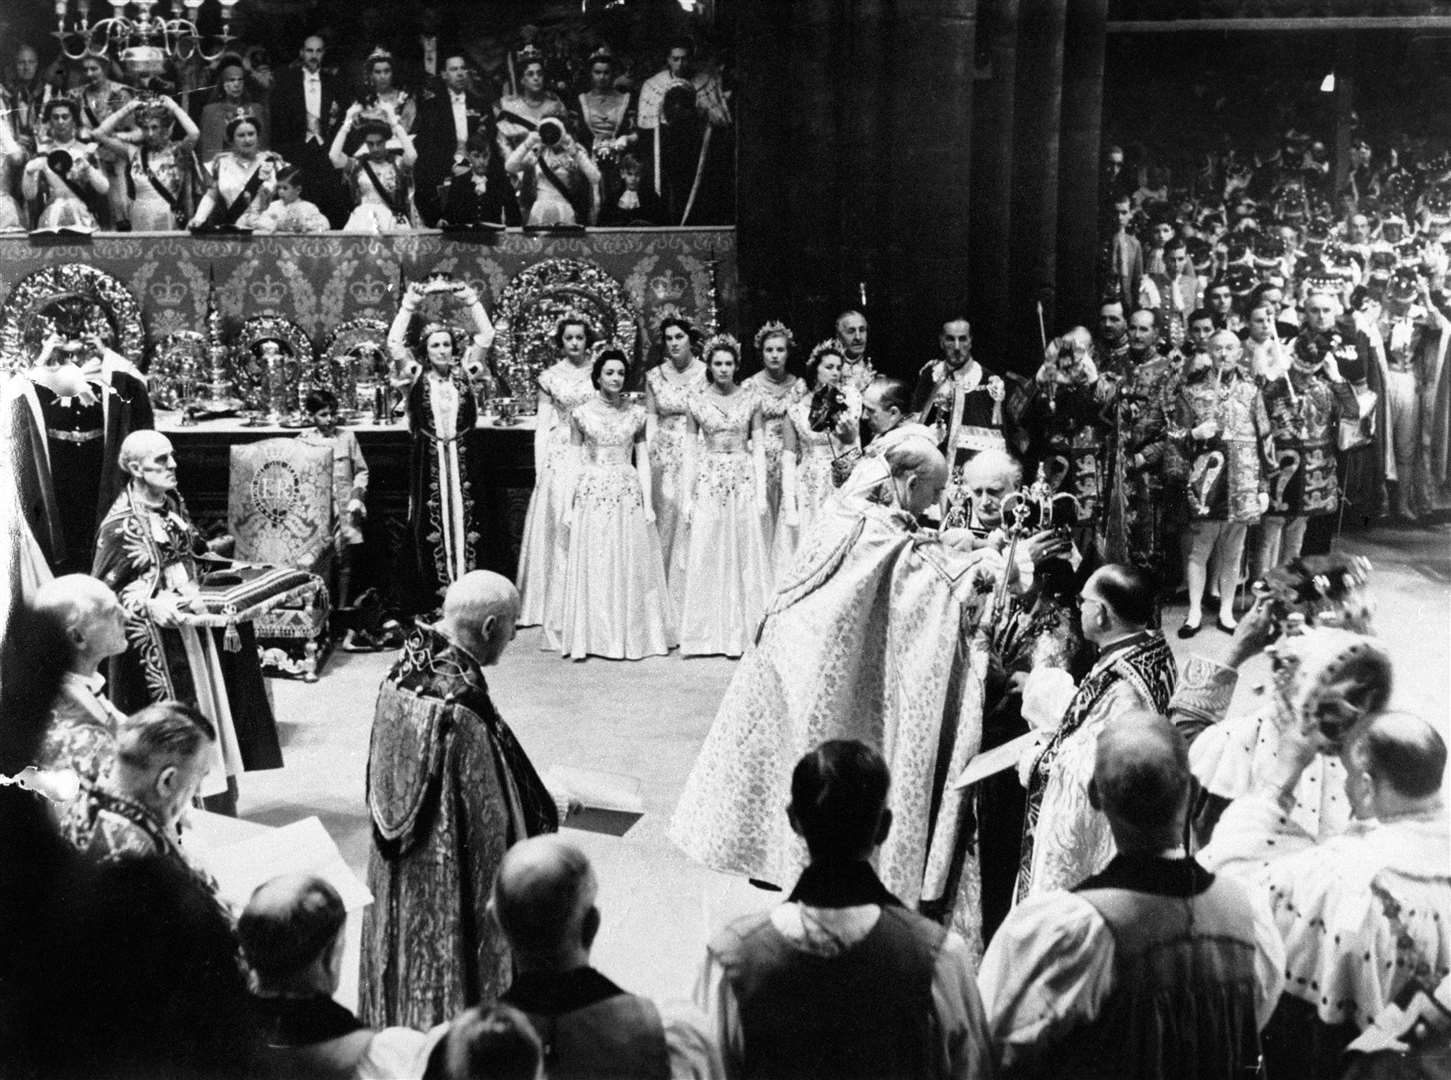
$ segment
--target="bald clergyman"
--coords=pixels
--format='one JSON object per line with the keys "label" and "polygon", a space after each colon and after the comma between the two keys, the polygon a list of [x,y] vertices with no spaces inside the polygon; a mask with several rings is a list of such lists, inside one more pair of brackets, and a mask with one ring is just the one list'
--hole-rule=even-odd
{"label": "bald clergyman", "polygon": [[518,840],[557,830],[561,814],[548,790],[492,702],[483,669],[495,663],[513,637],[519,609],[519,593],[507,579],[487,571],[473,571],[456,580],[446,593],[440,622],[413,630],[379,690],[371,739],[367,786],[373,829],[367,881],[376,901],[366,910],[363,929],[360,1015],[372,1027],[406,1026],[422,1030],[446,1020],[470,1005],[493,1004],[509,981],[508,949],[486,910],[495,873],[506,850]]}

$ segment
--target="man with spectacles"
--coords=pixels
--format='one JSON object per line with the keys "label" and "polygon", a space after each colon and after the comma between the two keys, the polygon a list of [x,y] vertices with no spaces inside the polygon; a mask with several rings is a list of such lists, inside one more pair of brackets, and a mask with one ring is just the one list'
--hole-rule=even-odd
{"label": "man with spectacles", "polygon": [[1148,628],[1154,613],[1157,587],[1151,576],[1137,567],[1109,563],[1090,576],[1080,592],[1080,626],[1084,638],[1099,649],[1097,659],[1074,693],[1058,725],[1036,746],[1027,778],[1028,799],[1017,887],[1017,901],[1052,890],[1073,887],[1108,864],[1117,850],[1106,818],[1093,807],[1089,795],[1099,734],[1114,717],[1141,710],[1164,716],[1177,679],[1173,654],[1160,632]]}

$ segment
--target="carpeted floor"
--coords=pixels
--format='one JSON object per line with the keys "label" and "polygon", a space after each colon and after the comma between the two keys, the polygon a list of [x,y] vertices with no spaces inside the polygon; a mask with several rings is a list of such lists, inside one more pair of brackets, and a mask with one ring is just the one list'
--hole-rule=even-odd
{"label": "carpeted floor", "polygon": [[[566,833],[591,856],[600,879],[603,925],[594,956],[599,967],[629,989],[665,998],[689,996],[708,932],[727,918],[769,904],[771,898],[741,881],[709,872],[689,862],[664,836],[665,824],[735,664],[723,659],[658,658],[636,662],[570,662],[540,650],[538,630],[523,631],[488,677],[496,703],[540,769],[556,763],[622,773],[641,780],[647,813],[622,839],[574,831]],[[391,658],[383,654],[337,654],[319,684],[272,681],[287,768],[242,777],[240,812],[246,819],[277,826],[314,814],[322,819],[354,870],[364,877],[368,846],[364,775],[374,695]],[[1377,627],[1397,658],[1395,704],[1421,712],[1445,727],[1451,678],[1451,525],[1431,531],[1381,531],[1347,540],[1345,547],[1369,555],[1376,567]],[[1229,639],[1210,625],[1189,643],[1171,637],[1184,618],[1182,608],[1169,611],[1166,628],[1181,660],[1192,650],[1218,657]],[[1256,661],[1241,680],[1235,708],[1245,707],[1265,678],[1265,662]],[[347,972],[343,998],[352,997],[357,973]]]}

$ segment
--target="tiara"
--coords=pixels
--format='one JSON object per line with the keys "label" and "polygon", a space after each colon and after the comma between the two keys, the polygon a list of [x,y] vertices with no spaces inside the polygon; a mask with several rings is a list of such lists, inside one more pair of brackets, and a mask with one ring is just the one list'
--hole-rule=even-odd
{"label": "tiara", "polygon": [[515,60],[522,65],[531,62],[544,60],[544,54],[535,44],[529,43],[520,48],[515,55]]}
{"label": "tiara", "polygon": [[765,341],[772,337],[782,337],[786,340],[788,352],[795,348],[796,342],[792,331],[781,322],[777,320],[770,320],[760,327],[754,338],[754,345],[757,352],[761,350]]}
{"label": "tiara", "polygon": [[442,321],[435,320],[428,323],[423,327],[419,340],[426,345],[428,338],[437,332],[444,332],[449,334],[453,351],[457,353],[459,346],[459,335],[458,328]]}
{"label": "tiara", "polygon": [[378,45],[367,55],[365,63],[370,64],[375,61],[380,60],[386,60],[390,62],[394,60],[393,54],[385,47]]}
{"label": "tiara", "polygon": [[595,332],[594,323],[584,312],[577,308],[571,307],[565,309],[556,319],[554,325],[555,334],[560,332],[564,326],[574,324],[584,325],[591,336]]}
{"label": "tiara", "polygon": [[257,120],[257,115],[250,105],[242,105],[235,108],[227,115],[226,119],[228,124],[242,120]]}
{"label": "tiara", "polygon": [[709,358],[716,350],[724,350],[732,353],[738,362],[740,357],[740,343],[736,337],[728,333],[718,333],[709,337],[703,344],[701,354],[704,358]]}
{"label": "tiara", "polygon": [[818,343],[811,351],[807,361],[808,367],[815,367],[823,356],[829,353],[844,357],[843,348],[835,338],[827,338]]}

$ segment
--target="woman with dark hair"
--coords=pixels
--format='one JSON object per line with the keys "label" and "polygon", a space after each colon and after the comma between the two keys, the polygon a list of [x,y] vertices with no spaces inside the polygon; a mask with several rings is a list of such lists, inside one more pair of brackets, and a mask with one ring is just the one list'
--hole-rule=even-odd
{"label": "woman with dark hair", "polygon": [[474,361],[491,345],[494,332],[476,291],[461,283],[453,289],[475,323],[477,332],[473,339],[461,338],[447,325],[432,322],[424,327],[419,340],[423,363],[415,359],[406,339],[412,319],[426,288],[416,281],[409,285],[388,335],[388,346],[396,364],[413,378],[406,399],[411,442],[408,533],[412,549],[400,595],[405,613],[425,613],[438,609],[448,585],[477,567],[478,534],[472,493],[467,483],[476,415],[476,402],[458,361],[471,355]]}
{"label": "woman with dark hair", "polygon": [[594,329],[583,315],[570,311],[555,324],[554,343],[561,359],[539,375],[534,444],[535,485],[527,512],[516,581],[521,593],[520,626],[541,625],[558,612],[558,583],[567,553],[562,526],[572,492],[578,455],[571,441],[571,415],[576,407],[593,398],[590,348],[594,339]]}
{"label": "woman with dark hair", "polygon": [[[397,126],[408,132],[413,130],[416,120],[417,106],[409,92],[394,85],[396,76],[393,56],[385,49],[377,48],[369,56],[365,64],[365,86],[356,103],[364,119],[380,121],[391,131]],[[349,146],[349,153],[356,147]]]}
{"label": "woman with dark hair", "polygon": [[252,115],[241,115],[228,122],[225,129],[228,150],[217,155],[206,168],[209,186],[190,223],[193,228],[209,225],[221,225],[252,229],[274,195],[277,175],[286,164],[277,154],[261,151],[260,124]]}
{"label": "woman with dark hair", "polygon": [[[345,175],[353,191],[356,205],[343,230],[380,233],[406,231],[419,225],[412,199],[412,169],[418,157],[410,136],[395,116],[390,123],[364,117],[362,106],[356,103],[350,107],[328,153],[332,164]],[[362,135],[362,150],[358,156],[348,156],[343,148],[355,130]],[[390,149],[390,135],[402,149],[396,159]]]}
{"label": "woman with dark hair", "polygon": [[833,338],[816,345],[807,362],[814,381],[814,393],[789,407],[783,431],[781,512],[773,546],[773,565],[783,571],[791,561],[800,537],[805,535],[836,487],[833,476],[834,463],[839,458],[850,464],[860,455],[861,396],[852,384],[842,386],[844,354]]}
{"label": "woman with dark hair", "polygon": [[64,228],[92,231],[97,227],[98,216],[103,214],[111,182],[98,160],[93,144],[78,139],[79,112],[76,105],[70,98],[49,99],[42,108],[42,120],[49,133],[49,141],[41,146],[41,152],[27,163],[22,174],[21,191],[27,201],[44,200],[44,206],[38,215],[37,228]]}
{"label": "woman with dark hair", "polygon": [[705,387],[706,367],[693,352],[700,335],[691,322],[677,316],[669,316],[660,323],[660,333],[664,351],[664,359],[646,373],[647,438],[652,466],[652,503],[657,513],[657,525],[668,576],[673,565],[676,542],[680,512],[688,490],[686,482],[694,449],[694,440],[686,439],[690,399]]}
{"label": "woman with dark hair", "polygon": [[231,140],[226,130],[231,121],[242,113],[250,114],[257,123],[258,131],[257,147],[265,150],[269,145],[270,128],[266,100],[250,92],[244,67],[239,59],[230,56],[217,67],[215,85],[202,111],[197,152],[204,165],[211,162],[214,157],[228,148]]}
{"label": "woman with dark hair", "polygon": [[615,346],[596,351],[590,378],[598,393],[571,413],[571,443],[581,458],[565,521],[567,557],[562,568],[563,585],[559,616],[546,626],[547,638],[565,655],[580,661],[590,655],[618,659],[637,659],[651,655],[665,655],[676,642],[650,489],[650,464],[645,436],[646,410],[624,399],[628,365],[624,352]]}
{"label": "woman with dark hair", "polygon": [[720,333],[707,341],[703,350],[710,381],[707,388],[692,396],[686,438],[703,442],[698,471],[687,479],[688,500],[684,511],[685,540],[677,543],[671,585],[677,608],[682,655],[742,655],[769,603],[774,584],[766,532],[766,471],[763,423],[758,399],[736,383],[741,348],[734,337]]}

